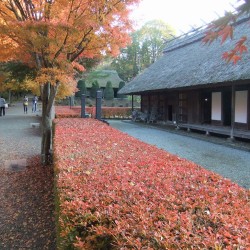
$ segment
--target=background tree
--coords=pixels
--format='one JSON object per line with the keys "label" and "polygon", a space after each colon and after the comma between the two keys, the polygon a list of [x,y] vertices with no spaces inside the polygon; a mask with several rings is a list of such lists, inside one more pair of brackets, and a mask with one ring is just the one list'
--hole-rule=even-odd
{"label": "background tree", "polygon": [[170,38],[170,35],[175,33],[173,29],[167,24],[160,20],[153,20],[146,23],[143,27],[131,34],[132,39],[132,43],[125,48],[121,50],[121,54],[115,59],[113,61],[111,65],[117,71],[119,75],[123,80],[127,81],[135,77],[138,73],[146,68],[154,62],[161,56],[164,48],[164,44],[166,39]]}
{"label": "background tree", "polygon": [[[125,86],[125,82],[123,81],[122,80],[119,84],[118,93],[119,91],[119,90]],[[117,97],[120,98],[126,98],[126,95],[121,94],[117,94]]]}
{"label": "background tree", "polygon": [[174,30],[167,24],[161,20],[151,20],[153,21],[149,21],[144,25],[142,27],[138,32],[139,34],[141,44],[141,63],[143,63],[143,59],[144,59],[146,63],[141,65],[143,68],[147,67],[151,64],[155,62],[162,54],[162,52],[164,48],[165,41],[171,37],[174,33]]}
{"label": "background tree", "polygon": [[86,96],[87,90],[86,85],[84,80],[82,79],[77,82],[77,87],[79,90],[80,91],[76,92],[76,96],[78,97],[81,97],[82,94],[85,94]]}
{"label": "background tree", "polygon": [[138,57],[140,53],[140,47],[139,42],[138,35],[136,32],[131,35],[132,43],[128,46],[126,48],[122,49],[120,55],[116,58],[115,58],[111,64],[111,67],[117,71],[119,76],[124,80],[126,80],[130,79],[134,77],[138,74],[139,70],[138,65]]}
{"label": "background tree", "polygon": [[113,87],[111,81],[107,81],[106,87],[104,93],[104,99],[109,100],[113,100],[114,98],[114,92]]}
{"label": "background tree", "polygon": [[90,97],[95,98],[96,98],[96,93],[99,89],[100,88],[99,85],[98,81],[96,79],[92,84],[92,86],[90,92]]}
{"label": "background tree", "polygon": [[6,73],[4,72],[0,69],[0,92],[3,96],[3,92],[4,92],[8,91],[6,89],[6,83],[5,85],[6,81],[5,83],[6,77]]}
{"label": "background tree", "polygon": [[52,120],[51,113],[52,107],[59,88],[63,91],[67,92],[65,95],[70,95],[68,91],[73,93],[76,89],[76,83],[73,78],[76,70],[83,70],[83,68],[78,62],[79,58],[100,58],[106,55],[118,55],[120,47],[125,47],[129,40],[128,32],[131,30],[131,23],[128,18],[130,6],[140,1],[138,0],[111,0],[107,1],[99,0],[28,0],[5,0],[0,2],[0,61],[5,61],[16,60],[35,68],[37,72],[36,77],[27,79],[27,86],[39,84],[41,87],[42,109],[42,145],[41,149],[42,163],[45,165],[49,163],[50,156]]}
{"label": "background tree", "polygon": [[[9,102],[11,102],[11,93],[13,92],[17,97],[20,96],[28,91],[29,89],[26,85],[26,81],[27,77],[35,78],[33,77],[37,74],[34,68],[31,68],[25,64],[15,61],[11,61],[6,63],[2,63],[0,66],[0,71],[4,77],[1,82],[1,91],[5,91],[9,93]],[[38,90],[32,92],[37,94],[39,91],[39,86],[35,86]]]}

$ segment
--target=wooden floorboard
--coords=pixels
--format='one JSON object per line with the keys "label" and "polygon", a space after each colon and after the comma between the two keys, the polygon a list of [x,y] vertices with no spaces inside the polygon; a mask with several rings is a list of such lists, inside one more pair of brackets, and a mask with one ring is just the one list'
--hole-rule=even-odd
{"label": "wooden floorboard", "polygon": [[[179,129],[180,128],[184,128],[190,130],[204,131],[207,134],[212,133],[224,135],[231,136],[231,128],[229,127],[219,127],[210,125],[206,125],[188,124],[178,124]],[[234,129],[233,132],[233,137],[237,137],[241,138],[250,139],[250,131],[241,130],[237,129]]]}

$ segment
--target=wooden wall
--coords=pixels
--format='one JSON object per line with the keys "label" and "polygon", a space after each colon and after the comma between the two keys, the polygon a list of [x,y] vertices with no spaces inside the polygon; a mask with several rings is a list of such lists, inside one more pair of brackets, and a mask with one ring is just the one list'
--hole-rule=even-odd
{"label": "wooden wall", "polygon": [[[231,126],[231,122],[233,118],[232,112],[232,92],[234,87],[227,86],[223,87],[215,87],[191,90],[188,90],[153,92],[141,95],[141,111],[150,113],[152,110],[156,110],[158,115],[158,120],[161,121],[182,123],[215,125],[220,126]],[[242,112],[247,112],[247,122],[243,123],[235,122],[234,124],[235,128],[250,130],[250,84],[244,84],[246,85],[235,86],[235,91],[247,91],[247,109]],[[220,105],[217,108],[221,109],[221,115],[212,112],[216,112],[216,107],[211,107],[217,103],[212,103],[212,100],[216,93],[221,93]],[[213,121],[212,117],[219,118]]]}

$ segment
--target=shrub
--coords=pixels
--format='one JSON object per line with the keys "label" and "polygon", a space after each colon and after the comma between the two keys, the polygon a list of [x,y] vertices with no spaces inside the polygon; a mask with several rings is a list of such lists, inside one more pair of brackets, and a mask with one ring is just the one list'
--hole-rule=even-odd
{"label": "shrub", "polygon": [[[125,82],[121,81],[119,84],[118,93],[119,91],[119,90],[123,88],[125,86]],[[120,98],[125,98],[128,96],[121,94],[117,94],[117,97]]]}
{"label": "shrub", "polygon": [[[131,118],[131,112],[132,114],[131,108],[125,107],[102,107],[102,118],[106,119],[110,119],[117,118],[127,119]],[[55,106],[56,119],[57,118],[67,118],[72,117],[70,118],[76,117],[80,117],[81,113],[81,107],[79,106],[75,106],[70,108],[69,106]],[[91,115],[91,117],[95,117],[95,109],[97,108],[90,106],[92,107],[85,107],[85,112]]]}
{"label": "shrub", "polygon": [[95,80],[92,84],[91,90],[90,91],[90,95],[92,98],[96,98],[96,93],[98,89],[99,91],[99,84],[97,80]]}
{"label": "shrub", "polygon": [[102,118],[106,119],[119,118],[124,118],[122,119],[128,118],[126,119],[131,118],[131,114],[132,112],[131,108],[123,107],[103,107],[102,110]]}
{"label": "shrub", "polygon": [[55,119],[54,157],[59,206],[60,244],[59,249],[162,249],[250,249],[249,229],[250,225],[249,190],[246,190],[214,173],[206,170],[189,161],[180,158],[155,147],[139,141],[103,123],[93,119]]}
{"label": "shrub", "polygon": [[72,118],[75,117],[80,117],[80,112],[81,110],[79,108],[75,107],[71,107],[71,108],[68,106],[55,106],[55,114],[56,118],[62,118],[69,117],[67,118],[72,117]]}
{"label": "shrub", "polygon": [[76,93],[76,97],[81,97],[82,94],[85,94],[86,96],[87,90],[86,85],[84,80],[79,80],[77,84],[77,88],[80,90],[77,92]]}
{"label": "shrub", "polygon": [[114,91],[112,85],[112,84],[109,80],[106,85],[106,87],[104,93],[104,99],[109,100],[113,100],[114,98]]}

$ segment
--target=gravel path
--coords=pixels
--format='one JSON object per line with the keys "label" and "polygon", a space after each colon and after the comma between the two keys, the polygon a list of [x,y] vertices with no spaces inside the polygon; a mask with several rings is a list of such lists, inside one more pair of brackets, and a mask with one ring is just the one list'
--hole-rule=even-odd
{"label": "gravel path", "polygon": [[[20,103],[11,107],[6,110],[6,116],[0,117],[0,250],[6,250],[31,249],[42,250],[46,249],[51,250],[55,249],[55,226],[54,207],[53,184],[53,171],[52,167],[43,168],[40,164],[40,155],[41,141],[40,128],[32,127],[30,123],[40,123],[40,117],[31,113],[31,107],[29,107],[28,114],[24,114],[22,104]],[[24,162],[24,167],[19,166]]]}
{"label": "gravel path", "polygon": [[231,144],[227,146],[224,140],[210,137],[210,141],[206,141],[204,135],[200,135],[201,139],[192,137],[183,134],[182,132],[178,133],[156,128],[151,126],[146,126],[142,124],[128,121],[108,120],[110,125],[144,142],[154,145],[171,153],[192,161],[207,169],[217,173],[226,178],[230,179],[245,188],[250,189],[250,151],[234,148]]}
{"label": "gravel path", "polygon": [[6,109],[6,116],[0,117],[0,157],[0,166],[3,166],[4,161],[11,159],[13,160],[15,159],[26,158],[40,153],[41,143],[41,139],[39,129],[31,127],[31,123],[40,123],[40,117],[36,115],[31,113],[31,107],[29,107],[28,114],[23,114],[23,108],[21,103],[18,103],[14,106]]}

